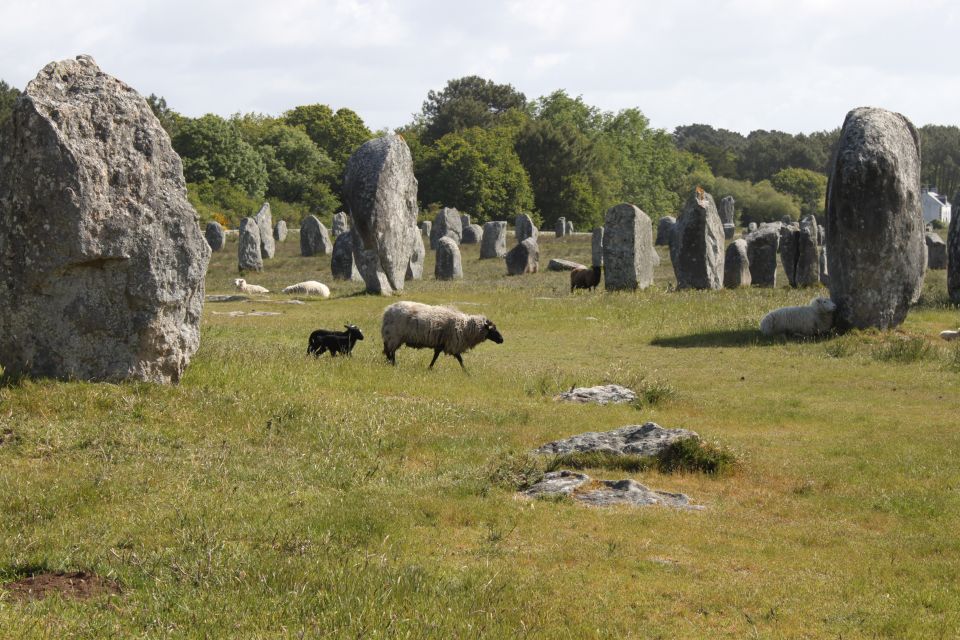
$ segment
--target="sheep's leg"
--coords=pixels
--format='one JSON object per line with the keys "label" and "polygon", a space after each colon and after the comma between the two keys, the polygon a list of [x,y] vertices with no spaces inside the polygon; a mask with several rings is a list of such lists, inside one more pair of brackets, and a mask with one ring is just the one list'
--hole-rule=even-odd
{"label": "sheep's leg", "polygon": [[433,358],[428,368],[432,369],[434,365],[442,351],[443,350],[439,348],[435,349],[435,350]]}
{"label": "sheep's leg", "polygon": [[462,359],[461,354],[454,354],[455,359],[458,361],[462,369],[465,371],[465,367]]}
{"label": "sheep's leg", "polygon": [[384,350],[384,354],[388,360],[390,364],[395,366],[396,362],[395,361],[395,352],[390,352],[385,346]]}

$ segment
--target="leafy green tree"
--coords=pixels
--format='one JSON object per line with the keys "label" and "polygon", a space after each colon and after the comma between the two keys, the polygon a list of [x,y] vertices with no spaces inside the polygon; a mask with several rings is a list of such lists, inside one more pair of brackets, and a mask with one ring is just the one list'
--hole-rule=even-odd
{"label": "leafy green tree", "polygon": [[423,142],[430,143],[449,133],[455,132],[474,127],[488,128],[496,125],[501,116],[511,110],[524,110],[526,106],[526,97],[509,84],[501,84],[476,76],[469,76],[449,81],[441,92],[430,90],[417,121],[423,126]]}
{"label": "leafy green tree", "polygon": [[188,182],[203,183],[223,178],[242,189],[250,196],[260,198],[265,193],[267,184],[267,171],[259,153],[243,139],[236,126],[216,115],[209,114],[200,118],[184,121],[172,140],[174,148],[183,160],[185,178]]}
{"label": "leafy green tree", "polygon": [[800,204],[800,212],[801,216],[812,215],[822,216],[824,212],[827,183],[827,177],[821,173],[806,169],[788,168],[780,171],[773,176],[770,181],[776,190],[795,197]]}
{"label": "leafy green tree", "polygon": [[718,176],[731,177],[737,177],[737,163],[741,154],[747,143],[746,138],[739,133],[723,129],[716,129],[711,126],[702,124],[694,124],[677,127],[674,131],[673,136],[678,148],[702,156],[709,165],[713,173]]}
{"label": "leafy green tree", "polygon": [[797,220],[800,215],[800,207],[798,202],[793,196],[778,192],[768,180],[753,184],[748,181],[717,177],[711,189],[703,185],[714,197],[718,201],[722,198],[729,195],[734,197],[743,224],[749,222],[780,221],[785,215]]}
{"label": "leafy green tree", "polygon": [[171,138],[178,132],[180,127],[187,119],[169,107],[164,97],[159,97],[151,93],[146,100],[154,114],[158,119],[163,127]]}
{"label": "leafy green tree", "polygon": [[925,184],[935,188],[941,193],[951,198],[958,194],[960,187],[960,129],[956,126],[927,125],[919,129],[921,140],[922,157],[921,179]]}
{"label": "leafy green tree", "polygon": [[347,160],[362,144],[375,137],[365,124],[360,116],[350,109],[342,108],[334,112],[328,105],[316,104],[312,105],[299,106],[285,113],[284,118],[286,124],[302,128],[315,144],[328,155],[338,169],[337,173],[341,176]]}
{"label": "leafy green tree", "polygon": [[15,101],[19,97],[20,93],[17,89],[9,85],[4,81],[0,79],[0,126],[2,126],[11,115]]}
{"label": "leafy green tree", "polygon": [[785,132],[757,130],[750,133],[747,139],[747,143],[740,156],[738,163],[738,177],[756,182],[768,179],[781,170],[787,168],[799,168],[820,171],[830,162],[829,149],[825,147],[822,138],[814,138],[801,134],[795,136]]}

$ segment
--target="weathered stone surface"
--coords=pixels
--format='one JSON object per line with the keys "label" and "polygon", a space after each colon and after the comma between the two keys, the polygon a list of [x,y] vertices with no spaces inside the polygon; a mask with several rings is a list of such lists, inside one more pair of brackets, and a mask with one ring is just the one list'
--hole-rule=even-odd
{"label": "weathered stone surface", "polygon": [[670,245],[670,253],[678,289],[720,289],[723,283],[724,233],[712,196],[698,187],[689,198],[674,227]]}
{"label": "weathered stone surface", "polygon": [[356,267],[354,259],[352,243],[352,232],[348,230],[338,235],[335,239],[331,257],[331,270],[333,278],[339,280],[363,281]]}
{"label": "weathered stone surface", "polygon": [[[958,211],[952,215],[948,230],[948,237],[947,242],[948,246],[947,283],[948,294],[951,301],[955,303],[960,303],[960,207],[958,207]],[[953,201],[960,202],[960,192],[958,192]]]}
{"label": "weathered stone surface", "polygon": [[212,251],[221,251],[225,243],[225,234],[222,225],[215,221],[211,221],[206,225],[205,234],[205,238]]}
{"label": "weathered stone surface", "polygon": [[571,271],[580,268],[586,268],[585,265],[565,259],[553,258],[548,263],[547,271]]}
{"label": "weathered stone surface", "polygon": [[563,216],[557,219],[555,226],[555,236],[559,238],[566,235],[566,220]]}
{"label": "weathered stone surface", "polygon": [[448,208],[444,207],[437,215],[432,225],[430,233],[430,246],[431,250],[436,250],[440,239],[444,237],[450,237],[455,243],[459,244],[462,242],[463,230],[461,214],[454,208]]}
{"label": "weathered stone surface", "polygon": [[286,222],[283,219],[274,224],[273,235],[275,242],[284,242],[288,235],[288,230]]}
{"label": "weathered stone surface", "polygon": [[308,215],[301,221],[300,234],[300,243],[301,255],[307,257],[318,255],[329,255],[332,251],[332,244],[327,229],[316,216]]}
{"label": "weathered stone surface", "polygon": [[758,227],[757,223],[753,222],[750,222],[747,227],[747,229],[748,233],[752,233],[756,231],[757,231]]}
{"label": "weathered stone surface", "polygon": [[718,214],[720,217],[722,225],[735,225],[735,199],[731,196],[728,195],[721,199],[718,208]]}
{"label": "weathered stone surface", "polygon": [[483,229],[478,225],[474,224],[470,224],[463,228],[462,244],[478,244],[481,240],[483,233]]}
{"label": "weathered stone surface", "polygon": [[532,498],[543,496],[565,495],[590,506],[606,506],[621,505],[642,506],[657,505],[686,510],[703,510],[702,506],[692,504],[685,494],[673,493],[651,490],[631,479],[613,481],[609,480],[602,480],[596,483],[599,487],[587,490],[586,486],[594,486],[590,477],[585,474],[565,470],[546,473],[541,481],[524,491],[523,495]]}
{"label": "weathered stone surface", "polygon": [[827,255],[827,251],[826,247],[821,247],[819,261],[819,281],[825,286],[829,287],[829,275]]}
{"label": "weathered stone surface", "polygon": [[460,214],[461,224],[461,228],[467,228],[471,223],[471,216],[467,214]]}
{"label": "weathered stone surface", "polygon": [[204,298],[204,278],[211,252],[188,200],[180,159],[146,101],[126,84],[102,72],[88,55],[50,64],[28,84],[0,133],[0,361],[7,376],[23,375],[69,379],[114,381],[137,380],[161,383],[178,382],[200,342],[199,324]]}
{"label": "weathered stone surface", "polygon": [[789,215],[783,215],[780,222],[784,225],[788,225],[796,223],[796,221]]}
{"label": "weathered stone surface", "polygon": [[641,425],[628,425],[614,430],[603,432],[587,432],[566,439],[547,443],[534,451],[539,454],[558,455],[579,452],[598,452],[613,455],[625,455],[656,456],[669,446],[678,440],[690,438],[700,438],[696,432],[684,429],[665,429],[653,422],[648,422]]}
{"label": "weathered stone surface", "polygon": [[646,214],[634,205],[624,203],[612,207],[605,213],[603,251],[604,277],[605,288],[609,291],[620,290],[644,289],[653,282],[654,251],[651,221]]}
{"label": "weathered stone surface", "polygon": [[534,224],[530,216],[526,214],[517,215],[515,222],[515,230],[516,240],[518,244],[531,237],[536,243],[538,236],[538,230]]}
{"label": "weathered stone surface", "polygon": [[418,280],[422,279],[423,269],[426,252],[426,250],[422,235],[418,233],[414,233],[412,237],[413,245],[413,250],[405,277],[406,280]]}
{"label": "weathered stone surface", "polygon": [[603,247],[604,227],[598,227],[593,230],[591,240],[592,262],[592,266],[603,266]]}
{"label": "weathered stone surface", "polygon": [[459,247],[452,237],[448,236],[444,236],[439,239],[436,251],[435,276],[437,280],[446,280],[459,279],[463,277],[461,257]]}
{"label": "weathered stone surface", "polygon": [[419,224],[419,227],[421,232],[421,236],[425,237],[429,239],[431,234],[432,228],[432,221],[424,221]]}
{"label": "weathered stone surface", "polygon": [[337,238],[341,234],[349,230],[350,228],[348,215],[344,212],[339,212],[334,215],[332,221],[332,227],[330,231],[333,238]]}
{"label": "weathered stone surface", "polygon": [[238,248],[238,270],[243,271],[259,271],[263,270],[262,245],[259,226],[254,218],[245,218],[240,221]]}
{"label": "weathered stone surface", "polygon": [[835,320],[839,329],[876,327],[883,329],[895,327],[902,323],[922,284],[926,263],[920,196],[920,145],[917,131],[905,116],[876,108],[858,108],[847,114],[835,155],[827,192],[827,240],[831,298],[837,305]]}
{"label": "weathered stone surface", "polygon": [[746,286],[750,286],[752,282],[747,247],[747,240],[740,238],[731,243],[726,249],[724,259],[724,287],[730,289]]}
{"label": "weathered stone surface", "polygon": [[513,248],[505,255],[505,259],[508,275],[520,275],[528,273],[537,273],[539,264],[539,248],[536,242],[533,238],[527,238]]}
{"label": "weathered stone surface", "polygon": [[733,239],[735,235],[735,225],[731,224],[723,224],[724,238],[728,240]]}
{"label": "weathered stone surface", "polygon": [[676,220],[673,216],[664,216],[659,219],[656,240],[655,244],[658,246],[669,246],[672,233]]}
{"label": "weathered stone surface", "polygon": [[570,235],[574,233],[574,226],[572,221],[567,221],[566,224],[566,229],[565,231],[566,235]]}
{"label": "weathered stone surface", "polygon": [[815,285],[819,280],[819,248],[817,244],[817,225],[815,219],[811,216],[807,216],[799,225],[794,223],[780,227],[779,252],[782,265],[791,287],[803,287]]}
{"label": "weathered stone surface", "polygon": [[634,402],[637,397],[634,391],[621,385],[609,384],[593,387],[575,388],[555,396],[557,400],[581,403],[590,403],[603,405],[608,404],[622,404]]}
{"label": "weathered stone surface", "polygon": [[507,223],[504,221],[492,221],[484,224],[482,232],[482,236],[480,252],[480,259],[501,258],[506,255],[506,235]]}
{"label": "weathered stone surface", "polygon": [[271,209],[269,203],[265,202],[254,218],[259,228],[261,247],[261,255],[263,259],[272,259],[275,254],[275,243],[273,233],[273,226]]}
{"label": "weathered stone surface", "polygon": [[765,225],[748,234],[746,238],[747,246],[747,253],[752,284],[761,287],[775,287],[778,250],[780,237],[779,233],[780,225],[769,225]]}
{"label": "weathered stone surface", "polygon": [[417,213],[417,182],[413,173],[413,163],[409,149],[401,136],[392,134],[366,142],[351,157],[346,166],[344,182],[344,196],[351,218],[351,228],[354,234],[353,246],[357,267],[364,279],[368,292],[390,295],[394,290],[401,291],[414,247]]}
{"label": "weathered stone surface", "polygon": [[947,268],[947,248],[946,244],[940,236],[933,232],[925,233],[925,239],[928,257],[927,268],[933,270],[941,270]]}

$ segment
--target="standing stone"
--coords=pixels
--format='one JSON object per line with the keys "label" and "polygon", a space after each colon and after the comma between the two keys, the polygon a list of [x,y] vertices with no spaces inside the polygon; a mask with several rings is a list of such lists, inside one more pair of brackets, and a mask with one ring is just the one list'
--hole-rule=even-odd
{"label": "standing stone", "polygon": [[795,223],[796,221],[789,215],[784,215],[781,219],[781,224],[785,225],[789,225]]}
{"label": "standing stone", "polygon": [[470,224],[463,228],[462,240],[462,244],[479,244],[483,234],[482,228],[476,224]]}
{"label": "standing stone", "polygon": [[506,231],[507,223],[504,221],[492,221],[484,224],[482,231],[482,236],[480,252],[480,259],[501,258],[506,255]]}
{"label": "standing stone", "polygon": [[835,155],[827,193],[827,235],[831,298],[837,306],[835,320],[839,329],[874,327],[884,329],[898,326],[905,319],[911,302],[920,293],[926,264],[920,196],[920,153],[918,133],[910,121],[902,115],[875,108],[858,108],[847,114]]}
{"label": "standing stone", "polygon": [[243,271],[261,271],[263,267],[262,246],[259,226],[254,218],[245,218],[241,220],[239,230],[238,253],[238,270]]}
{"label": "standing stone", "polygon": [[205,238],[212,251],[220,251],[223,247],[225,243],[225,233],[223,228],[217,221],[211,221],[206,225],[205,234]]}
{"label": "standing stone", "polygon": [[463,277],[461,257],[459,248],[456,242],[449,235],[439,238],[436,252],[435,273],[436,280],[446,280],[459,279]]}
{"label": "standing stone", "polygon": [[756,222],[750,222],[747,227],[747,229],[748,233],[752,233],[756,231],[758,228],[758,226]]}
{"label": "standing stone", "polygon": [[444,207],[437,215],[433,223],[430,233],[430,246],[431,250],[436,250],[440,239],[444,237],[450,237],[455,243],[460,244],[462,240],[463,228],[461,214],[454,208],[448,208]]}
{"label": "standing stone", "polygon": [[818,224],[817,229],[817,240],[818,244],[821,248],[825,246],[825,226],[822,224]]}
{"label": "standing stone", "polygon": [[345,212],[339,212],[333,215],[331,233],[334,239],[336,238],[341,234],[349,230],[349,218]]}
{"label": "standing stone", "polygon": [[735,224],[727,224],[723,224],[724,238],[728,240],[733,239],[735,234]]}
{"label": "standing stone", "polygon": [[274,240],[277,242],[283,242],[286,240],[288,233],[287,225],[285,221],[281,220],[274,225],[273,234]]}
{"label": "standing stone", "polygon": [[574,232],[574,226],[572,222],[573,221],[567,221],[566,226],[566,235],[572,235]]}
{"label": "standing stone", "polygon": [[676,220],[673,216],[664,216],[659,219],[656,241],[656,246],[668,246]]}
{"label": "standing stone", "polygon": [[829,287],[829,274],[827,262],[827,251],[826,247],[821,247],[819,261],[819,281],[825,286]]}
{"label": "standing stone", "polygon": [[536,241],[532,238],[527,238],[517,245],[506,254],[505,259],[508,271],[508,275],[520,275],[528,273],[537,273],[539,264],[539,249]]}
{"label": "standing stone", "polygon": [[413,173],[413,163],[409,149],[401,136],[394,134],[366,142],[352,155],[347,164],[344,182],[344,198],[348,206],[354,234],[353,247],[358,268],[365,281],[368,292],[390,295],[394,290],[401,291],[415,244],[417,210],[417,182]]}
{"label": "standing stone", "polygon": [[592,261],[592,266],[603,266],[603,247],[604,227],[598,227],[593,230],[591,239]]}
{"label": "standing stone", "polygon": [[79,380],[178,382],[200,342],[199,324],[204,298],[204,278],[211,253],[188,199],[180,159],[146,101],[126,84],[100,71],[91,56],[47,64],[25,89],[0,133],[0,360],[6,376],[24,375]]}
{"label": "standing stone", "polygon": [[419,228],[423,237],[430,238],[431,233],[432,229],[432,221],[424,221],[419,223]]}
{"label": "standing stone", "polygon": [[466,214],[460,214],[461,228],[467,228],[471,223],[471,219],[470,215]]}
{"label": "standing stone", "polygon": [[615,206],[606,211],[604,223],[603,248],[604,283],[607,291],[643,289],[653,283],[653,257],[654,251],[652,232],[652,224],[648,216],[636,206],[624,203]]}
{"label": "standing stone", "polygon": [[815,285],[819,280],[819,252],[817,242],[817,225],[815,219],[811,216],[806,216],[799,226],[795,223],[788,225],[780,226],[779,252],[784,271],[791,287],[803,287]]}
{"label": "standing stone", "polygon": [[344,280],[363,281],[356,267],[353,255],[352,240],[352,232],[347,230],[338,235],[335,239],[331,257],[331,270],[333,278],[337,280]]}
{"label": "standing stone", "polygon": [[555,224],[555,236],[559,238],[566,235],[566,219],[563,217],[559,217]]}
{"label": "standing stone", "polygon": [[269,203],[265,202],[254,218],[259,228],[261,247],[261,255],[263,259],[272,259],[275,254],[275,243],[273,233],[272,213]]}
{"label": "standing stone", "polygon": [[747,252],[752,284],[762,287],[776,287],[776,280],[777,260],[779,244],[779,231],[780,225],[765,224],[747,235],[745,239],[747,243]]}
{"label": "standing stone", "polygon": [[413,250],[404,280],[422,280],[424,262],[426,251],[421,233],[413,233]]}
{"label": "standing stone", "polygon": [[[952,214],[948,230],[947,247],[948,251],[947,266],[947,287],[950,300],[955,303],[960,303],[960,210]],[[960,201],[960,192],[954,197],[954,202]]]}
{"label": "standing stone", "polygon": [[718,213],[721,219],[722,224],[726,225],[728,224],[735,225],[735,199],[731,196],[728,195],[721,199],[719,204]]}
{"label": "standing stone", "polygon": [[536,243],[538,236],[538,230],[534,224],[531,217],[526,214],[521,214],[515,218],[515,235],[518,244],[529,238],[533,239]]}
{"label": "standing stone", "polygon": [[327,229],[316,216],[309,215],[301,222],[300,235],[300,241],[301,255],[307,257],[318,255],[327,255],[331,253],[333,247]]}
{"label": "standing stone", "polygon": [[688,200],[675,225],[670,246],[670,253],[678,289],[692,288],[697,289],[720,289],[723,283],[724,232],[715,204],[711,195],[698,187]]}
{"label": "standing stone", "polygon": [[751,278],[750,267],[747,250],[747,241],[741,238],[736,240],[729,245],[726,250],[724,260],[724,280],[723,284],[725,288],[732,289],[744,286],[749,286],[752,282]]}
{"label": "standing stone", "polygon": [[927,268],[933,270],[941,270],[947,268],[947,246],[940,236],[933,232],[925,233],[925,239],[928,256]]}

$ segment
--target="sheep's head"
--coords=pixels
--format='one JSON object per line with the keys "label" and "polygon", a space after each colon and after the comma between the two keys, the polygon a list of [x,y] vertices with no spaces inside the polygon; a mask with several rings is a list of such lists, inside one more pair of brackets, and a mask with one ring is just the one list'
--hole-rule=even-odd
{"label": "sheep's head", "polygon": [[358,326],[351,324],[347,324],[349,325],[344,325],[347,331],[348,335],[352,337],[356,340],[363,340],[364,336]]}
{"label": "sheep's head", "polygon": [[813,306],[817,309],[819,313],[826,314],[832,314],[836,309],[836,304],[831,299],[820,297],[811,301],[811,306]]}
{"label": "sheep's head", "polygon": [[505,341],[502,336],[498,330],[493,322],[487,319],[484,324],[486,331],[486,339],[494,342],[497,344],[501,344]]}
{"label": "sheep's head", "polygon": [[246,283],[245,279],[239,278],[238,278],[234,280],[235,287],[240,290],[242,287],[246,285]]}

